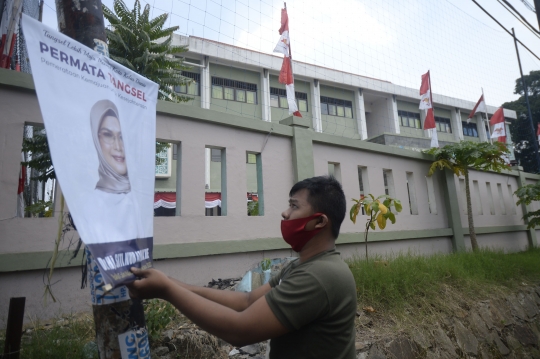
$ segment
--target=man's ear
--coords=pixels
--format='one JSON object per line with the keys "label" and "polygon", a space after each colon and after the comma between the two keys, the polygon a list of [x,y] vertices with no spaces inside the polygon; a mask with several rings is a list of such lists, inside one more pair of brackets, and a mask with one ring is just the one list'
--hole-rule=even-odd
{"label": "man's ear", "polygon": [[317,218],[317,222],[316,223],[315,228],[323,228],[329,224],[329,220],[327,216],[324,214],[321,215],[321,216]]}

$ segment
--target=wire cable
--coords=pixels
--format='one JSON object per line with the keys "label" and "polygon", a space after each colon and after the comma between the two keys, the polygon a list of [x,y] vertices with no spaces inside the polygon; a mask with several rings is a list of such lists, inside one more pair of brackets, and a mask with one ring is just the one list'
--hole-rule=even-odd
{"label": "wire cable", "polygon": [[[514,35],[508,30],[494,17],[486,10],[475,0],[471,0],[481,9],[490,17],[502,28],[511,36],[514,38]],[[538,56],[516,37],[515,38],[517,42],[518,42],[528,51],[540,61],[540,57]]]}

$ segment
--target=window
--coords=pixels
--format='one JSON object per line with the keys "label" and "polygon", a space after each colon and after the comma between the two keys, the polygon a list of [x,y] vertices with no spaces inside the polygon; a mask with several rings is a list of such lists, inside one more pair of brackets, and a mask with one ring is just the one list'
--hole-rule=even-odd
{"label": "window", "polygon": [[336,116],[340,117],[353,118],[352,103],[351,101],[343,100],[322,96],[320,97],[321,105],[321,114],[328,115]]}
{"label": "window", "polygon": [[199,86],[200,80],[200,74],[191,72],[183,71],[182,72],[182,76],[184,76],[192,79],[194,81],[190,83],[185,85],[175,86],[174,90],[178,93],[187,94],[189,95],[200,96]]}
{"label": "window", "polygon": [[[288,108],[288,104],[286,94],[286,90],[272,87],[270,89],[270,105],[273,107],[284,108]],[[295,92],[295,96],[298,108],[299,111],[304,112],[308,112],[308,108],[307,95],[306,93],[299,92]]]}
{"label": "window", "polygon": [[399,116],[401,126],[414,128],[421,129],[421,127],[420,114],[406,111],[398,110],[398,118]]}
{"label": "window", "polygon": [[438,132],[441,132],[452,133],[451,129],[450,120],[451,119],[447,118],[435,116],[436,127]]}
{"label": "window", "polygon": [[247,154],[246,152],[246,163],[251,164],[256,164],[256,162],[257,154],[248,152]]}
{"label": "window", "polygon": [[232,101],[242,102],[250,104],[257,104],[257,85],[250,83],[216,77],[212,77],[212,98],[221,99]]}
{"label": "window", "polygon": [[462,121],[463,134],[464,136],[475,137],[479,137],[478,134],[477,127],[476,123],[467,123],[466,121]]}
{"label": "window", "polygon": [[211,161],[214,162],[221,162],[221,150],[219,149],[213,149],[212,147],[211,152]]}

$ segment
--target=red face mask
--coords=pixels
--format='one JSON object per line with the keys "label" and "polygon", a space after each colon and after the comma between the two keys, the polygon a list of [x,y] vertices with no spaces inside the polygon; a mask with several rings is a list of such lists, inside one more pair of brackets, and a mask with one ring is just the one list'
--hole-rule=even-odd
{"label": "red face mask", "polygon": [[322,230],[322,228],[318,228],[310,231],[306,231],[305,228],[308,222],[316,218],[320,217],[323,213],[316,213],[313,215],[308,217],[290,220],[282,220],[281,225],[281,229],[282,235],[286,243],[290,245],[295,252],[300,252],[306,243]]}

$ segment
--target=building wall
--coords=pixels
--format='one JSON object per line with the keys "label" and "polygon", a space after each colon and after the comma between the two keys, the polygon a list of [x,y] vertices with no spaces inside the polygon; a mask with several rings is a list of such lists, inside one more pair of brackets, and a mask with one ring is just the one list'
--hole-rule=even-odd
{"label": "building wall", "polygon": [[333,98],[350,101],[352,102],[352,106],[353,118],[348,118],[321,114],[322,128],[322,132],[334,135],[348,138],[359,139],[358,126],[357,127],[354,93],[348,90],[324,85],[320,85],[320,95]]}
{"label": "building wall", "polygon": [[[185,95],[192,98],[193,99],[187,102],[182,102],[182,104],[199,108],[201,108],[201,98],[200,93],[202,90],[202,85],[203,84],[199,83],[199,94],[197,95]],[[193,66],[189,69],[185,71],[201,74],[200,73],[200,68],[196,66]],[[187,58],[184,60],[191,63],[200,64],[200,61],[192,58]]]}
{"label": "building wall", "polygon": [[211,88],[210,93],[211,100],[210,109],[215,111],[224,112],[238,116],[260,120],[262,118],[261,93],[260,73],[230,66],[226,66],[210,62],[210,77],[217,77],[252,83],[257,85],[257,104],[250,104],[239,102],[213,98]]}
{"label": "building wall", "polygon": [[366,114],[366,121],[368,136],[368,138],[372,138],[381,135],[386,132],[387,133],[394,133],[394,122],[392,106],[393,98],[390,96],[386,98],[381,98],[371,103],[371,112]]}
{"label": "building wall", "polygon": [[[287,208],[288,194],[299,172],[304,175],[298,179],[328,173],[328,162],[336,163],[347,199],[347,211],[352,204],[351,198],[359,198],[358,166],[364,167],[366,178],[364,184],[366,193],[384,194],[383,170],[391,170],[394,196],[402,200],[404,211],[397,216],[397,223],[381,231],[370,233],[370,248],[375,248],[378,253],[394,253],[401,250],[414,249],[419,253],[450,252],[467,226],[460,179],[454,177],[444,180],[440,172],[429,179],[425,177],[433,157],[424,154],[323,133],[316,133],[312,130],[255,120],[251,118],[176,104],[159,102],[158,106],[156,138],[179,145],[177,164],[181,168],[180,216],[154,218],[154,255],[156,266],[188,282],[203,284],[218,276],[239,277],[253,264],[265,257],[291,255],[290,250],[281,238],[280,228],[281,212]],[[0,107],[4,111],[0,121],[0,169],[0,289],[0,311],[5,313],[11,296],[27,296],[27,314],[43,320],[56,314],[88,309],[88,291],[79,291],[81,253],[70,262],[73,246],[67,251],[68,241],[63,243],[54,279],[60,279],[52,289],[61,301],[44,310],[42,299],[42,275],[50,258],[58,226],[57,218],[15,218],[23,131],[25,123],[43,123],[30,75],[0,69]],[[476,207],[473,214],[480,244],[511,250],[523,249],[531,240],[522,220],[523,209],[514,205],[510,193],[517,189],[519,172],[511,171],[501,174],[472,171],[471,186],[478,185],[482,215]],[[226,149],[227,186],[226,217],[206,217],[202,209],[205,190],[205,149],[208,145]],[[261,153],[263,187],[264,215],[251,217],[246,214],[246,190],[253,173],[246,164],[246,151]],[[336,247],[347,257],[363,250],[362,226],[353,224],[346,218]],[[494,210],[492,215],[486,182],[491,185]],[[527,174],[527,180],[538,181],[540,176]],[[77,233],[70,231],[67,238],[78,239]],[[451,209],[457,205],[459,214],[454,216]],[[55,215],[59,216],[59,203],[55,203]],[[5,326],[5,319],[0,317],[0,327]],[[410,212],[416,202],[417,214]],[[415,201],[408,202],[413,191]],[[465,248],[470,242],[464,237]]]}

